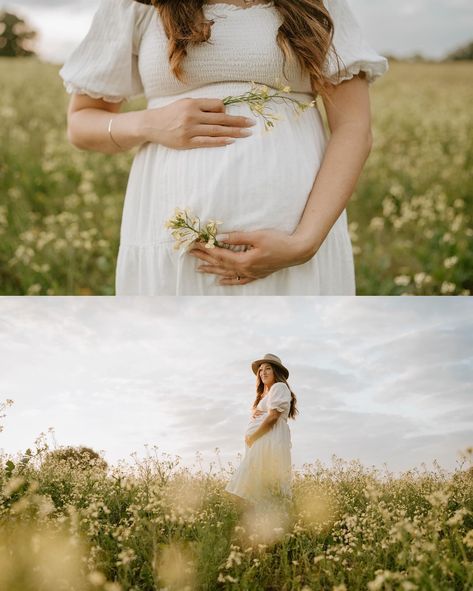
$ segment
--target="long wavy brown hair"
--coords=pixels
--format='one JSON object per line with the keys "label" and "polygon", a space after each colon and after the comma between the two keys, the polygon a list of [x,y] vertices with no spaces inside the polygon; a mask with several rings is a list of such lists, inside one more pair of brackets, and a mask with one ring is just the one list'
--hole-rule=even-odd
{"label": "long wavy brown hair", "polygon": [[[265,361],[264,363],[269,363],[273,370],[275,382],[281,382],[285,383],[288,387],[291,393],[291,400],[289,412],[287,417],[295,419],[295,415],[299,413],[298,409],[296,408],[297,400],[296,396],[289,385],[286,378],[282,371],[278,366]],[[256,380],[256,397],[252,407],[254,410],[263,396],[264,392],[264,384],[261,379],[260,372],[261,364],[258,368]]]}
{"label": "long wavy brown hair", "polygon": [[[284,72],[288,61],[296,61],[303,72],[310,76],[312,90],[315,95],[327,96],[327,86],[328,80],[323,71],[324,64],[330,50],[334,32],[334,23],[322,0],[273,0],[275,8],[279,11],[283,21],[277,33],[277,42],[284,55]],[[172,72],[180,82],[184,81],[183,61],[187,54],[188,45],[209,42],[211,35],[211,28],[214,21],[206,19],[203,8],[206,0],[134,0],[143,4],[153,5],[159,13],[168,39],[168,56]],[[334,55],[340,73],[340,59],[334,49]]]}

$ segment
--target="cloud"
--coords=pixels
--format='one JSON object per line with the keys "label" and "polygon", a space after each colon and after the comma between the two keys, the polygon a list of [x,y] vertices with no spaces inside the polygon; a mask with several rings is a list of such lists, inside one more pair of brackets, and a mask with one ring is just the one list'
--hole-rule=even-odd
{"label": "cloud", "polygon": [[466,435],[473,418],[471,409],[473,329],[470,299],[464,298],[53,298],[2,298],[0,305],[0,398],[14,398],[15,406],[9,409],[0,445],[11,454],[32,445],[39,433],[53,426],[59,445],[87,444],[106,451],[108,461],[128,458],[133,451],[143,454],[147,443],[191,462],[198,450],[210,458],[218,446],[225,461],[233,460],[244,451],[243,435],[255,395],[255,380],[250,361],[270,352],[279,355],[290,370],[290,384],[296,394],[300,413],[295,421],[289,421],[294,443],[294,462],[300,465],[317,457],[328,461],[333,453],[345,457],[357,457],[370,464],[388,464],[400,469],[440,456],[452,466],[458,450],[472,443]]}

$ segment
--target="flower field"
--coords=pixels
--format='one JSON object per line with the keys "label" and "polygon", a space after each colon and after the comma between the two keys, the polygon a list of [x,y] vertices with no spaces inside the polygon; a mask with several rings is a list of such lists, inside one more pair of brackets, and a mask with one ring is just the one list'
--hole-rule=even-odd
{"label": "flower field", "polygon": [[[349,208],[350,229],[356,256],[358,294],[363,295],[428,294],[469,294],[473,289],[472,209],[473,203],[473,112],[469,106],[473,101],[473,63],[424,64],[392,63],[390,72],[372,86],[372,97],[375,143]],[[0,127],[3,140],[0,147],[0,294],[42,294],[109,295],[114,293],[114,277],[122,204],[133,153],[110,155],[79,151],[68,144],[66,133],[66,114],[68,99],[58,75],[58,67],[28,58],[4,59],[0,59],[0,79],[5,82],[0,101]],[[144,108],[144,101],[136,101],[127,108]]]}
{"label": "flower field", "polygon": [[473,472],[470,449],[465,452],[455,471],[448,473],[438,466],[412,470],[398,475],[334,457],[329,467],[316,461],[295,472],[292,503],[268,502],[258,511],[237,507],[223,490],[233,466],[223,466],[219,457],[204,471],[199,461],[191,468],[182,467],[178,455],[174,458],[153,448],[143,460],[132,454],[133,462],[107,467],[102,459],[54,458],[42,434],[36,443],[36,448],[16,457],[0,456],[0,588],[10,591],[135,591],[254,590],[277,591],[416,591],[461,591],[473,589]]}

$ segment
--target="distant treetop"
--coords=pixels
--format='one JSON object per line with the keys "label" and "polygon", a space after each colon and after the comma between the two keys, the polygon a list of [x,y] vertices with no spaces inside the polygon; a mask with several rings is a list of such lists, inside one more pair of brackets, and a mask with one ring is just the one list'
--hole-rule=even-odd
{"label": "distant treetop", "polygon": [[459,48],[448,54],[446,60],[473,60],[473,41],[466,45]]}
{"label": "distant treetop", "polygon": [[29,26],[23,19],[12,13],[1,11],[0,14],[0,57],[17,57],[32,56],[36,55],[32,48],[33,40],[37,38],[38,33],[29,27]]}
{"label": "distant treetop", "polygon": [[99,469],[106,470],[108,466],[107,462],[95,451],[89,447],[81,446],[76,447],[68,446],[49,451],[45,459],[44,464],[47,464],[59,462],[65,462],[76,468],[85,469],[89,469],[94,467]]}

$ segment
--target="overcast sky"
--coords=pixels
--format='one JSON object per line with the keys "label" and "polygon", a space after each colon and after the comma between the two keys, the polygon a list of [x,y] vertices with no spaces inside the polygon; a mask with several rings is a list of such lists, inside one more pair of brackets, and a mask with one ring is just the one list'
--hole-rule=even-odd
{"label": "overcast sky", "polygon": [[358,458],[367,465],[387,465],[395,471],[438,460],[444,467],[453,468],[460,451],[473,444],[473,342],[472,301],[468,298],[198,298],[6,298],[0,298],[0,400],[13,399],[15,403],[3,421],[5,428],[0,435],[0,448],[12,454],[31,446],[38,435],[53,426],[58,445],[86,445],[105,452],[106,460],[130,459],[130,453],[145,454],[145,444],[156,445],[163,452],[181,456],[187,465],[194,463],[196,450],[203,454],[206,463],[215,459],[214,448],[219,447],[222,460],[235,462],[244,449],[243,435],[255,394],[250,362],[269,352],[279,355],[291,371],[289,382],[298,397],[299,416],[289,421],[293,444],[293,462],[296,468],[319,459],[328,464],[333,453],[346,459]]}
{"label": "overcast sky", "polygon": [[[472,40],[473,34],[473,0],[348,0],[362,25],[370,42],[379,52],[402,57],[418,52],[428,57],[439,58],[451,50]],[[0,7],[10,9],[24,16],[41,34],[38,50],[43,58],[58,63],[64,61],[73,49],[81,40],[87,31],[97,4],[97,0],[0,0]]]}

